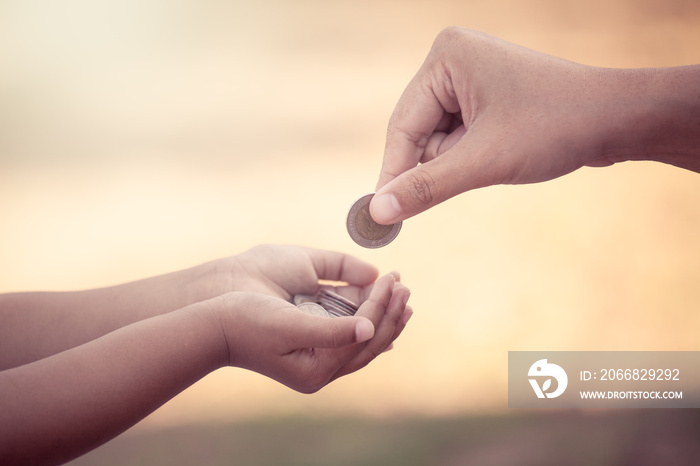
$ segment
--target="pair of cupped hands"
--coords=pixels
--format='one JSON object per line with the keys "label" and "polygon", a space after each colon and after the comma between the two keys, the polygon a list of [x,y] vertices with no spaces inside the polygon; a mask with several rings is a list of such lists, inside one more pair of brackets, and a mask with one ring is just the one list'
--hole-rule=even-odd
{"label": "pair of cupped hands", "polygon": [[[235,256],[204,264],[192,270],[211,298],[206,301],[207,307],[220,321],[227,346],[227,365],[249,369],[274,379],[293,389],[305,393],[315,392],[333,380],[362,368],[382,353],[392,348],[393,342],[402,332],[413,311],[407,303],[410,293],[409,289],[401,284],[398,272],[392,272],[378,278],[379,272],[373,265],[347,254],[297,246],[275,245],[261,245]],[[296,307],[290,300],[297,294],[315,294],[321,287],[328,288],[360,306],[355,316],[330,318],[308,314]]]}

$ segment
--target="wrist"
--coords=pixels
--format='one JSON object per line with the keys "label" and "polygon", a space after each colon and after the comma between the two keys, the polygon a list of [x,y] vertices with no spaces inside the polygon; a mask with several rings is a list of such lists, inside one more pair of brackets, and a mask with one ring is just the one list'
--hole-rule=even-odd
{"label": "wrist", "polygon": [[233,291],[233,278],[235,267],[235,256],[230,258],[220,259],[204,263],[186,270],[182,271],[182,276],[178,279],[181,290],[181,299],[184,299],[183,306],[217,297],[227,293]]}
{"label": "wrist", "polygon": [[189,307],[198,314],[204,331],[205,339],[205,344],[209,346],[209,352],[213,366],[213,370],[232,365],[227,335],[225,330],[227,314],[225,310],[234,306],[232,292],[227,295],[221,295],[195,304]]}
{"label": "wrist", "polygon": [[667,163],[700,172],[700,90],[697,85],[700,74],[700,66],[670,68],[601,70],[602,82],[606,89],[601,92],[601,122],[603,122],[601,148],[603,157],[613,163],[631,160],[651,160]]}

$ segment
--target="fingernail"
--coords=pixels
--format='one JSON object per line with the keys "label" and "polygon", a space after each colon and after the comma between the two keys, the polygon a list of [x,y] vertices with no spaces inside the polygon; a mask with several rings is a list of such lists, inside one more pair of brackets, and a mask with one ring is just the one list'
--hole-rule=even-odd
{"label": "fingernail", "polygon": [[355,329],[356,341],[359,342],[363,342],[368,340],[372,338],[374,334],[374,327],[372,323],[367,319],[363,318],[356,325]]}
{"label": "fingernail", "polygon": [[370,206],[372,218],[377,222],[383,224],[391,224],[395,222],[401,214],[401,209],[396,196],[390,193],[382,194],[373,198]]}
{"label": "fingernail", "polygon": [[402,303],[404,308],[405,308],[410,297],[411,293],[409,289],[407,288],[406,287],[406,291],[403,297],[402,298]]}
{"label": "fingernail", "polygon": [[383,353],[385,353],[392,350],[394,348],[394,344],[393,342],[388,346],[386,346],[388,347],[384,349]]}
{"label": "fingernail", "polygon": [[406,325],[408,321],[409,321],[413,314],[413,311],[410,307],[405,309],[402,319],[404,325]]}

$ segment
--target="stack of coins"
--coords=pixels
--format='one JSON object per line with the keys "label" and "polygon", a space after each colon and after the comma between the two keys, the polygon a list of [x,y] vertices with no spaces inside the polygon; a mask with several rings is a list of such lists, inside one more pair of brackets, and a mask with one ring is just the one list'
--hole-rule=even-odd
{"label": "stack of coins", "polygon": [[310,314],[315,315],[332,317],[353,316],[359,307],[351,301],[338,294],[326,289],[322,289],[315,295],[295,295],[293,299],[294,304],[300,309]]}
{"label": "stack of coins", "polygon": [[321,289],[316,296],[318,302],[330,315],[338,317],[343,316],[354,316],[359,307],[349,300],[327,289]]}

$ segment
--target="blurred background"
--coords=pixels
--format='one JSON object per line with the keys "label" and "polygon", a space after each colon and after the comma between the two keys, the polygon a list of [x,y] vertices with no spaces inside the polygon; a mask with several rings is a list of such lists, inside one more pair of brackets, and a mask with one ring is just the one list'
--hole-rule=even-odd
{"label": "blurred background", "polygon": [[411,292],[415,316],[392,350],[358,373],[338,380],[315,395],[302,395],[254,373],[229,368],[211,374],[120,437],[80,459],[74,464],[660,464],[697,458],[700,417],[696,410],[526,412],[507,409],[507,352],[515,350],[699,350],[700,175],[652,162],[629,163],[602,169],[587,168],[541,185],[493,187],[464,194],[408,221],[396,241],[380,251],[357,247],[345,233],[345,216],[354,199],[374,189],[381,164],[387,120],[405,86],[418,69],[438,32],[448,25],[468,26],[534,49],[593,66],[650,67],[700,63],[700,3],[693,0],[472,0],[218,1],[214,0],[0,1],[0,291],[67,290],[106,286],[188,267],[266,242],[299,244],[347,252],[377,265],[383,273],[398,269]]}

